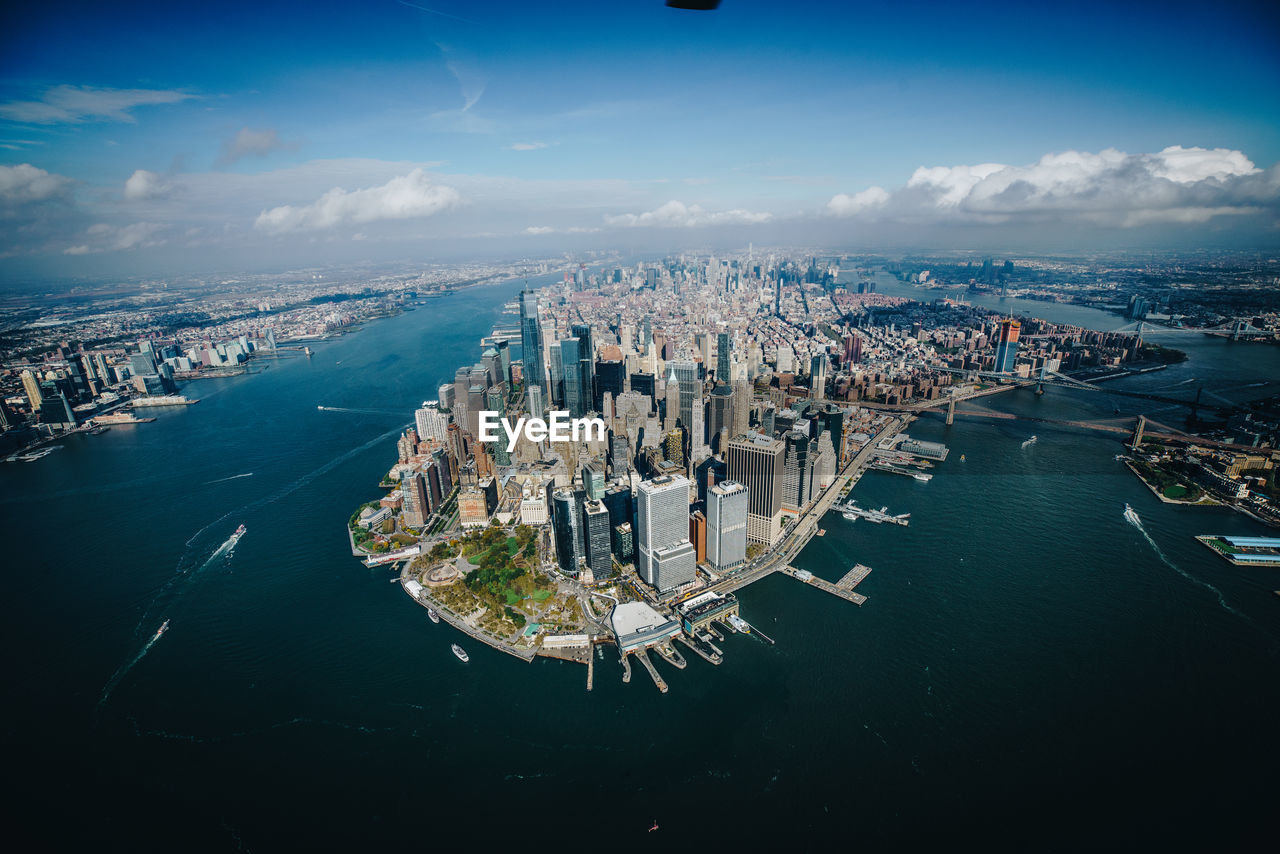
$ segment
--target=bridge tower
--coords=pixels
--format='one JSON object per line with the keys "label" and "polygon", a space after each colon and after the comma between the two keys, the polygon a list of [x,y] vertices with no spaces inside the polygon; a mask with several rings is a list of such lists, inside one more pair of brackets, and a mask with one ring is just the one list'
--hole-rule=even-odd
{"label": "bridge tower", "polygon": [[1146,416],[1139,414],[1137,420],[1131,446],[1132,450],[1140,450],[1146,423]]}

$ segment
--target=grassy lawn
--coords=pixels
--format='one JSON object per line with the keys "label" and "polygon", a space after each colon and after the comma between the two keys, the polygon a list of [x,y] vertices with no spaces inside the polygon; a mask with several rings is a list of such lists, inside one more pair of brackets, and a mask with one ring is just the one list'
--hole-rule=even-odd
{"label": "grassy lawn", "polygon": [[506,604],[513,605],[521,601],[522,597],[510,588],[505,589]]}
{"label": "grassy lawn", "polygon": [[1166,487],[1163,492],[1165,497],[1176,500],[1185,498],[1187,491],[1183,486],[1177,484]]}
{"label": "grassy lawn", "polygon": [[1232,555],[1240,553],[1240,551],[1224,541],[1217,539],[1208,540],[1209,545],[1210,545],[1217,550],[1225,554]]}

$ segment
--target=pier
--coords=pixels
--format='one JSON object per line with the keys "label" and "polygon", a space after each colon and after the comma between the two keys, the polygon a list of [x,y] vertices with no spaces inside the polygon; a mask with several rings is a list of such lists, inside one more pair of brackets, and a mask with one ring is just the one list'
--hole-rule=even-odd
{"label": "pier", "polygon": [[852,569],[836,583],[836,587],[841,587],[845,589],[852,590],[868,576],[872,568],[857,563]]}
{"label": "pier", "polygon": [[658,689],[664,694],[668,692],[668,686],[657,671],[652,662],[649,658],[645,649],[639,649],[634,654],[648,671]]}
{"label": "pier", "polygon": [[591,649],[588,655],[587,666],[587,675],[586,690],[589,692],[593,690],[594,662],[595,657],[593,648]]}
{"label": "pier", "polygon": [[655,652],[675,668],[682,670],[687,667],[687,662],[679,652],[673,646],[659,646],[653,648]]}
{"label": "pier", "polygon": [[841,506],[842,512],[876,523],[887,522],[904,526],[909,526],[909,513],[897,515],[892,515],[887,512],[887,507],[882,507],[879,511],[860,508],[851,501]]}
{"label": "pier", "polygon": [[623,667],[623,677],[622,681],[625,683],[629,683],[631,676],[631,669],[629,659],[627,653],[623,653],[621,657],[621,663]]}
{"label": "pier", "polygon": [[789,565],[783,568],[783,572],[814,587],[851,602],[860,606],[867,601],[867,597],[852,590],[830,582],[806,572],[804,576],[800,576],[795,568]]}
{"label": "pier", "polygon": [[756,635],[762,640],[771,646],[776,645],[776,642],[770,637],[764,633],[757,627],[748,623],[747,626],[749,633]]}
{"label": "pier", "polygon": [[675,640],[679,641],[690,649],[696,654],[708,662],[714,665],[718,665],[722,663],[723,659],[716,653],[706,651],[701,648],[700,643],[696,638],[689,638],[682,634],[676,637]]}

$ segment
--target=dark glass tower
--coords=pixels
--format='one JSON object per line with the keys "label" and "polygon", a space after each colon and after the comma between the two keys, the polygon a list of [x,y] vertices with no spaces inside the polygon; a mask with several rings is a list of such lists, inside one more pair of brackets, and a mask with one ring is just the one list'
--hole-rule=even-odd
{"label": "dark glass tower", "polygon": [[521,293],[519,301],[521,322],[522,355],[524,370],[525,384],[537,385],[547,392],[546,367],[543,363],[543,341],[539,318],[536,294],[530,290],[526,290]]}

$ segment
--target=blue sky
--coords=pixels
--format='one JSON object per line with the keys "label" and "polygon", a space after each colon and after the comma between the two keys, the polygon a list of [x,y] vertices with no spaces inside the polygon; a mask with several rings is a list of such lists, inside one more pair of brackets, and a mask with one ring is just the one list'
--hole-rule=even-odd
{"label": "blue sky", "polygon": [[809,238],[847,245],[916,242],[1019,244],[1064,228],[1084,242],[1123,231],[1135,244],[1196,238],[1275,245],[1280,194],[1280,16],[1264,3],[1189,4],[835,3],[727,1],[713,14],[666,9],[661,1],[514,3],[379,0],[365,3],[165,4],[27,6],[0,12],[0,272],[196,268],[235,249],[250,261],[422,256],[461,249],[502,255],[597,245],[682,245]]}

